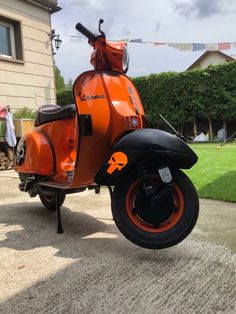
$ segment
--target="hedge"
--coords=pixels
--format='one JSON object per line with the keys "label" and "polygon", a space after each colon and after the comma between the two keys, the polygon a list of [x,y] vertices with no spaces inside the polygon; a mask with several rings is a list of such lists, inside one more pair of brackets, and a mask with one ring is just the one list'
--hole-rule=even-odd
{"label": "hedge", "polygon": [[[205,69],[196,69],[178,73],[174,72],[170,72],[158,74],[152,74],[147,76],[131,78],[136,87],[140,95],[146,113],[153,126],[158,126],[163,124],[159,116],[159,112],[166,117],[176,127],[180,130],[183,130],[185,125],[191,123],[196,133],[196,121],[199,119],[207,119],[209,123],[209,130],[211,138],[212,136],[212,124],[213,120],[222,120],[226,126],[227,121],[236,120],[236,61],[220,65],[210,66]],[[74,102],[71,89],[62,91],[57,94],[58,104],[63,105]]]}
{"label": "hedge", "polygon": [[157,125],[161,123],[159,113],[167,117],[172,124],[180,129],[182,129],[186,123],[191,123],[196,124],[196,119],[207,119],[209,122],[209,132],[212,133],[212,122],[214,119],[223,120],[225,124],[228,121],[236,120],[236,62],[231,62],[220,65],[212,66],[205,69],[198,69],[177,73],[167,72],[169,73],[153,74],[148,76],[133,78],[133,82],[138,90],[146,112],[153,124]]}

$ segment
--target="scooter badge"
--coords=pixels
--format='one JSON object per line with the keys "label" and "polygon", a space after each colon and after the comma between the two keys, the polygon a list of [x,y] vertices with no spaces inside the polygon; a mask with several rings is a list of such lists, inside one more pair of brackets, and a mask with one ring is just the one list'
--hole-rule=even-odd
{"label": "scooter badge", "polygon": [[109,167],[107,170],[108,173],[111,174],[116,170],[120,171],[121,169],[127,165],[128,161],[127,155],[122,152],[115,152],[111,157],[109,161],[108,162],[110,166]]}

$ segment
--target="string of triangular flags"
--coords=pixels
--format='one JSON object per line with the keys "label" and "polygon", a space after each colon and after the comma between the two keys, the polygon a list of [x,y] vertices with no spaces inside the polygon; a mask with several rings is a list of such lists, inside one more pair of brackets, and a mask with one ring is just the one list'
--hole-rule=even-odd
{"label": "string of triangular flags", "polygon": [[192,51],[211,50],[226,50],[234,48],[236,48],[236,42],[231,42],[211,43],[180,43],[160,42],[144,41],[141,39],[121,39],[119,40],[111,40],[114,42],[121,42],[134,43],[147,44],[151,44],[157,47],[165,46],[169,47],[183,51]]}
{"label": "string of triangular flags", "polygon": [[[210,43],[181,43],[165,42],[149,41],[145,41],[141,38],[132,39],[126,38],[120,38],[122,39],[114,40],[108,39],[109,41],[114,42],[123,42],[127,43],[150,44],[157,47],[161,47],[165,46],[180,50],[181,51],[197,51],[206,50],[210,51],[221,50],[226,50],[236,48],[236,42],[230,42]],[[73,38],[84,39],[85,39],[85,37],[79,36],[67,35],[65,34],[61,36],[64,36]]]}

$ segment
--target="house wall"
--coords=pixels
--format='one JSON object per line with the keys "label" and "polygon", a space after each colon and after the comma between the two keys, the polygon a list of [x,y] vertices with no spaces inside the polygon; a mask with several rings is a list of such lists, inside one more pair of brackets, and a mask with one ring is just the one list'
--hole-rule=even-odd
{"label": "house wall", "polygon": [[50,20],[50,16],[48,10],[42,8],[22,0],[0,0],[0,16],[5,16],[9,18],[21,21],[21,29],[23,45],[23,62],[18,62],[4,59],[0,57],[0,105],[8,105],[14,111],[25,106],[32,109],[36,109],[40,106],[46,103],[55,103],[55,89],[51,43],[49,35],[51,31]]}
{"label": "house wall", "polygon": [[222,56],[215,52],[211,52],[211,54],[207,56],[207,57],[202,60],[198,66],[200,66],[202,68],[206,68],[210,65],[212,65],[221,64],[226,62],[226,59]]}

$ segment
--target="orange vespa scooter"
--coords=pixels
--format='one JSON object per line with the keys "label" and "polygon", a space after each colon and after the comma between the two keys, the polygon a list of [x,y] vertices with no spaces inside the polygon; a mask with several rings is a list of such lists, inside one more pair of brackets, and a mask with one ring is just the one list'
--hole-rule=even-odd
{"label": "orange vespa scooter", "polygon": [[99,193],[101,185],[108,187],[110,192],[112,212],[115,223],[123,235],[129,240],[142,247],[154,249],[159,249],[172,246],[183,240],[192,230],[197,220],[199,208],[198,198],[194,187],[189,179],[180,169],[191,168],[197,161],[197,156],[179,137],[160,130],[145,128],[145,117],[143,107],[138,94],[133,84],[125,74],[128,68],[129,61],[126,43],[112,43],[107,41],[104,33],[100,28],[104,20],[99,20],[99,35],[95,35],[88,30],[80,23],[76,24],[76,29],[88,38],[88,42],[94,49],[90,60],[94,70],[83,73],[76,79],[73,88],[75,104],[62,107],[55,105],[44,105],[38,111],[33,131],[21,139],[17,147],[15,169],[19,174],[21,182],[19,186],[21,191],[28,192],[31,197],[39,195],[41,201],[48,210],[57,210],[58,224],[58,234],[63,232],[61,221],[60,209],[67,194],[80,192],[86,189],[94,189],[95,193]]}

